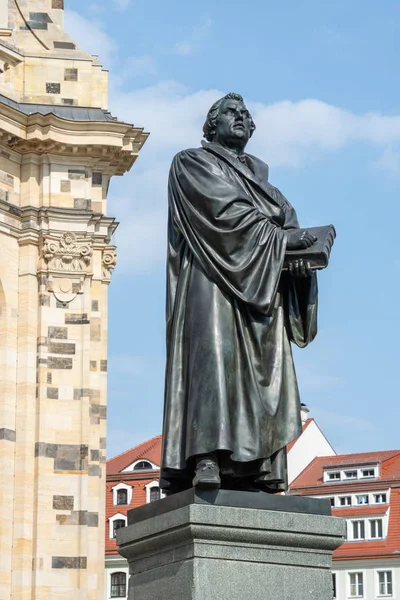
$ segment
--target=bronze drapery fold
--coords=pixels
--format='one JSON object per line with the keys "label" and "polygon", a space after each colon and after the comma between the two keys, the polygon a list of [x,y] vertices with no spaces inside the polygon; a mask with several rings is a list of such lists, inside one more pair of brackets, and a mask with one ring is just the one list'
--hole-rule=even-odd
{"label": "bronze drapery fold", "polygon": [[286,246],[286,230],[299,227],[295,211],[283,195],[267,181],[268,166],[247,153],[243,162],[217,143],[203,143],[203,147],[180,152],[174,159],[170,170],[167,277],[167,357],[163,436],[162,487],[183,489],[192,485],[194,457],[219,452],[221,474],[234,482],[243,477],[270,491],[285,489],[287,484],[286,463],[286,445],[301,433],[300,401],[290,342],[304,348],[315,336],[317,329],[317,281],[315,273],[305,279],[296,279],[282,269]]}

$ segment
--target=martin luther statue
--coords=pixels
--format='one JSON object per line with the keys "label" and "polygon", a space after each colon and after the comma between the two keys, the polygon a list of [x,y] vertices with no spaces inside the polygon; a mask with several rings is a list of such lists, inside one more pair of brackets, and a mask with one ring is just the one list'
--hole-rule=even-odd
{"label": "martin luther statue", "polygon": [[300,259],[287,263],[287,251],[311,247],[317,239],[308,231],[300,228],[294,209],[278,189],[268,183],[268,166],[258,158],[244,152],[247,143],[255,129],[255,124],[240,95],[231,93],[216,102],[210,109],[203,129],[206,140],[201,148],[184,150],[175,156],[170,170],[167,277],[167,351],[161,484],[168,495],[191,487],[261,490],[273,493],[287,488],[286,445],[301,434],[300,400],[290,343],[304,348],[317,333],[317,278],[308,261]]}

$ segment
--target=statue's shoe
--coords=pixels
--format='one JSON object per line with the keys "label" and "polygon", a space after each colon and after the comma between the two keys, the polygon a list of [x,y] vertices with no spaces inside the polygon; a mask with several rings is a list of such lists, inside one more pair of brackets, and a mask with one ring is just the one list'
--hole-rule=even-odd
{"label": "statue's shoe", "polygon": [[221,480],[219,472],[219,466],[213,459],[209,458],[205,458],[200,460],[197,464],[195,476],[193,480],[193,486],[201,488],[213,488],[218,489],[221,485]]}

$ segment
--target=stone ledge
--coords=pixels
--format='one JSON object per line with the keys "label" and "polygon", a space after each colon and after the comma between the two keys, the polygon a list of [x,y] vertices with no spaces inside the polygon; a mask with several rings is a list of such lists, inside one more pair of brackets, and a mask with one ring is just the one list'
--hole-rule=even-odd
{"label": "stone ledge", "polygon": [[208,491],[191,489],[175,494],[156,502],[144,505],[128,512],[128,524],[131,525],[137,522],[181,508],[192,504],[201,505],[225,506],[235,508],[256,509],[331,516],[331,510],[330,501],[326,499],[317,499],[300,496],[288,496],[269,494],[259,491],[243,491],[221,490]]}

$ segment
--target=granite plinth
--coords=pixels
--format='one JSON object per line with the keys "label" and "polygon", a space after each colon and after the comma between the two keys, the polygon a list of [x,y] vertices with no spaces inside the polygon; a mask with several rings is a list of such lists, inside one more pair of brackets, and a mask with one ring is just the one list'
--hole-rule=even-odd
{"label": "granite plinth", "polygon": [[221,491],[214,494],[214,502],[210,492],[201,495],[189,490],[129,512],[129,526],[117,531],[117,541],[120,554],[128,560],[130,569],[129,600],[158,600],[165,597],[180,600],[332,600],[331,560],[333,550],[343,543],[345,526],[343,519],[329,516],[326,501],[300,502],[311,499],[285,496],[272,496],[255,491],[253,500],[256,507],[251,509],[251,492],[237,492]]}

